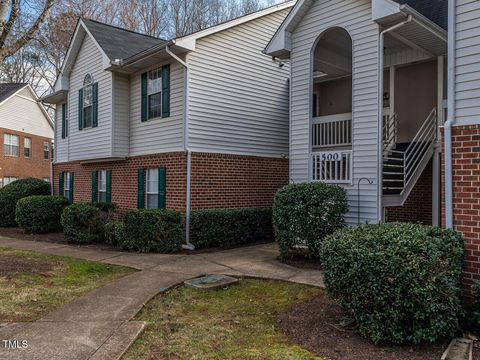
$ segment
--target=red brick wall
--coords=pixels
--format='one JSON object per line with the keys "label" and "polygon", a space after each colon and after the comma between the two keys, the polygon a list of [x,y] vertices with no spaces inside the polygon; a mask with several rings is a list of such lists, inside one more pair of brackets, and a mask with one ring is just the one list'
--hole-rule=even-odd
{"label": "red brick wall", "polygon": [[386,222],[394,222],[396,221],[401,222],[420,223],[428,225],[432,225],[432,161],[430,161],[415,185],[403,206],[399,207],[390,207],[386,208]]}
{"label": "red brick wall", "polygon": [[289,183],[288,164],[288,159],[269,158],[205,153],[192,153],[191,210],[210,208],[237,208],[260,207],[271,207],[276,190]]}
{"label": "red brick wall", "polygon": [[[0,180],[7,176],[12,176],[20,178],[32,177],[41,179],[46,178],[50,178],[50,173],[51,151],[49,160],[44,160],[43,146],[45,141],[50,142],[50,151],[51,149],[51,140],[52,139],[26,133],[0,128]],[[4,135],[5,133],[19,136],[19,157],[5,156],[4,151]],[[31,139],[31,156],[28,158],[24,156],[24,138],[27,137]]]}
{"label": "red brick wall", "polygon": [[[462,232],[464,236],[467,256],[466,257],[466,267],[464,273],[464,280],[465,294],[468,301],[471,287],[475,280],[480,280],[480,125],[470,125],[468,126],[454,126],[452,129],[452,140],[453,182],[453,208],[454,226],[455,230]],[[442,220],[445,216],[444,157],[442,157]]]}
{"label": "red brick wall", "polygon": [[[214,154],[192,153],[191,204],[192,210],[199,209],[223,208],[258,207],[268,207],[272,204],[274,195],[277,189],[288,183],[288,160],[280,159]],[[54,190],[58,194],[58,172],[74,171],[74,202],[91,202],[91,171],[106,170],[112,170],[112,201],[118,205],[120,213],[137,207],[137,168],[166,167],[167,191],[167,208],[173,209],[184,212],[186,199],[186,165],[187,155],[183,152],[132,157],[119,161],[84,164],[77,162],[54,164]]]}

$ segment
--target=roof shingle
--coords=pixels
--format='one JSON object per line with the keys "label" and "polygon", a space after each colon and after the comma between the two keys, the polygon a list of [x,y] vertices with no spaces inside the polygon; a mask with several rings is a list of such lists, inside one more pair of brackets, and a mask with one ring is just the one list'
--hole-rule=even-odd
{"label": "roof shingle", "polygon": [[12,95],[19,90],[27,85],[26,83],[0,83],[0,102],[4,101],[6,99]]}
{"label": "roof shingle", "polygon": [[447,31],[448,19],[448,0],[393,0],[399,3],[408,5],[432,21]]}

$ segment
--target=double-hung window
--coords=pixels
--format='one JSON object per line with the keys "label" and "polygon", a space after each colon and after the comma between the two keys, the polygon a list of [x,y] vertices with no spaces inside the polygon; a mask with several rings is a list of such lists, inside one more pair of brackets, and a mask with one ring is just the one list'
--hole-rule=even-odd
{"label": "double-hung window", "polygon": [[25,137],[24,140],[24,157],[29,158],[31,157],[31,138]]}
{"label": "double-hung window", "polygon": [[44,160],[48,160],[50,157],[50,146],[49,142],[44,142]]}
{"label": "double-hung window", "polygon": [[98,201],[103,202],[107,202],[107,171],[105,170],[101,170],[99,171],[98,172]]}
{"label": "double-hung window", "polygon": [[163,116],[162,115],[162,70],[163,69],[159,68],[148,72],[148,117],[149,119]]}
{"label": "double-hung window", "polygon": [[13,156],[18,157],[19,153],[19,136],[10,134],[4,134],[4,155],[9,156]]}
{"label": "double-hung window", "polygon": [[158,183],[159,179],[159,169],[147,169],[147,185],[146,198],[147,208],[158,208],[158,199],[159,193],[158,195],[159,185]]}
{"label": "double-hung window", "polygon": [[72,173],[70,172],[66,172],[64,173],[63,174],[63,194],[65,198],[70,199],[71,197],[71,189]]}
{"label": "double-hung window", "polygon": [[17,178],[19,177],[8,176],[3,178],[3,186],[5,186],[19,179]]}
{"label": "double-hung window", "polygon": [[87,74],[84,79],[83,86],[83,128],[92,127],[93,115],[93,79],[91,75]]}

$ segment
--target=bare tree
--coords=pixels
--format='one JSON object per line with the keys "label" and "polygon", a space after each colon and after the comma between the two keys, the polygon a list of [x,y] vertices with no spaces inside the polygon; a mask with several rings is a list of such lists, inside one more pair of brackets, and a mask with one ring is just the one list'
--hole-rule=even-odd
{"label": "bare tree", "polygon": [[[41,0],[37,2],[33,1],[28,3],[29,11],[22,11],[20,4],[20,0],[0,0],[0,62],[4,62],[4,59],[15,54],[32,40],[43,24],[47,19],[56,0]],[[22,22],[29,23],[23,31],[16,32],[14,29],[19,29],[15,25]],[[32,12],[37,14],[33,17],[33,21],[29,21],[25,19],[31,17]]]}

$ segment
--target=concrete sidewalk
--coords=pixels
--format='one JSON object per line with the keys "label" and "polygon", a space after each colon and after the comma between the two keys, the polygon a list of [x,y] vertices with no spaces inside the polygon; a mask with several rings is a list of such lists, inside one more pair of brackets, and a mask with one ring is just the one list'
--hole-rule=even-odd
{"label": "concrete sidewalk", "polygon": [[188,279],[207,274],[221,274],[276,279],[301,283],[323,287],[323,276],[319,270],[299,269],[276,261],[278,250],[276,244],[267,244],[217,252],[189,255],[143,254],[101,250],[67,245],[11,239],[0,239],[0,247],[30,250],[55,255],[69,256],[89,260],[132,267],[141,271],[133,273],[75,300],[34,323],[10,324],[0,328],[0,340],[28,340],[28,349],[5,350],[0,342],[0,359],[118,359],[142,330],[144,324],[130,321],[143,306],[147,302],[155,295]]}

